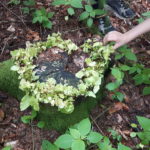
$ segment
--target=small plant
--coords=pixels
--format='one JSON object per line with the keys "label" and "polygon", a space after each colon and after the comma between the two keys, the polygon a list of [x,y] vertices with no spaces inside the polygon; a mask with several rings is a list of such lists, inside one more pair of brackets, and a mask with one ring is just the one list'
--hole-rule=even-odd
{"label": "small plant", "polygon": [[82,0],[60,0],[62,1],[58,0],[53,0],[55,1],[51,4],[56,5],[66,5],[70,7],[67,10],[68,14],[71,16],[75,14],[75,8],[82,9],[83,9],[83,11],[80,15],[79,17],[79,21],[87,20],[86,21],[86,23],[88,27],[91,27],[93,24],[93,19],[98,15],[104,15],[106,12],[104,10],[98,9],[93,9],[92,4],[91,6],[91,2],[87,2],[87,4],[86,5],[82,5]]}
{"label": "small plant", "polygon": [[61,149],[70,150],[85,150],[89,149],[91,145],[96,147],[97,150],[131,150],[130,148],[120,143],[119,142],[118,147],[117,149],[112,147],[112,145],[108,137],[104,136],[97,132],[92,131],[91,127],[92,127],[90,120],[87,118],[86,118],[68,129],[65,134],[62,135],[58,137],[54,143],[54,144],[46,140],[43,140],[42,145],[42,150],[57,150]]}
{"label": "small plant", "polygon": [[16,5],[20,4],[20,0],[11,0],[7,3],[10,4]]}
{"label": "small plant", "polygon": [[34,0],[27,0],[23,1],[24,8],[23,6],[22,10],[24,14],[29,14],[30,12],[35,10],[34,5],[35,7],[35,3],[36,4]]}
{"label": "small plant", "polygon": [[51,29],[52,27],[52,22],[48,19],[51,19],[53,17],[54,13],[52,12],[47,12],[45,8],[40,8],[42,9],[36,10],[35,11],[33,14],[33,18],[32,23],[37,23],[37,22],[41,24],[43,24],[41,25],[45,28]]}
{"label": "small plant", "polygon": [[146,11],[148,12],[142,13],[142,17],[138,19],[137,18],[138,23],[142,23],[145,19],[150,18],[150,11]]}
{"label": "small plant", "polygon": [[116,130],[109,128],[108,131],[110,132],[113,139],[119,141],[120,142],[122,138],[121,136]]}
{"label": "small plant", "polygon": [[80,21],[85,20],[87,21],[87,26],[90,27],[93,25],[93,19],[98,15],[104,15],[105,13],[105,11],[104,10],[96,9],[92,9],[94,8],[90,5],[85,5],[84,7],[84,11],[80,14],[79,19]]}

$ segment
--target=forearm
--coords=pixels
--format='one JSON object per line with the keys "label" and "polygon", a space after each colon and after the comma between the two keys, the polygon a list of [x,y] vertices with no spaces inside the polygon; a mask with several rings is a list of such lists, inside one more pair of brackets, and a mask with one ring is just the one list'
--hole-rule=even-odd
{"label": "forearm", "polygon": [[131,41],[137,37],[149,31],[150,31],[150,19],[145,20],[143,23],[142,23],[138,25],[132,29],[125,33],[124,32],[124,37],[126,37],[126,43],[127,43]]}

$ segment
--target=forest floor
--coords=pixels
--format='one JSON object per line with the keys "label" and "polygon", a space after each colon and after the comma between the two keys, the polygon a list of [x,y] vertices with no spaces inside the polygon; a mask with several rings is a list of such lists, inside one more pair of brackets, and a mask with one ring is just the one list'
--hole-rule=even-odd
{"label": "forest floor", "polygon": [[[37,42],[35,41],[45,40],[47,36],[53,32],[60,32],[66,40],[69,38],[78,45],[82,44],[85,40],[93,36],[84,25],[77,21],[76,16],[72,17],[66,22],[64,19],[64,15],[67,15],[65,7],[58,8],[60,7],[53,8],[50,4],[51,0],[46,0],[43,2],[38,1],[37,6],[39,8],[43,6],[49,10],[56,12],[55,16],[53,20],[53,26],[52,30],[44,29],[40,25],[36,24],[32,24],[31,16],[27,16],[23,15],[21,9],[21,5],[8,5],[9,0],[0,1],[0,62],[1,62],[10,58],[10,51],[23,47],[23,49],[28,41],[32,42]],[[129,82],[125,82],[120,88],[119,90],[125,94],[125,99],[123,102],[119,102],[111,98],[111,93],[105,91],[106,96],[102,99],[100,104],[96,108],[92,110],[90,117],[93,123],[93,128],[97,131],[104,135],[109,136],[115,146],[116,141],[112,139],[112,137],[108,129],[110,128],[118,132],[122,137],[122,143],[133,148],[140,142],[137,138],[131,138],[130,133],[136,129],[131,128],[131,123],[137,123],[136,116],[142,116],[150,118],[150,96],[143,96],[141,93],[142,86],[135,86],[131,79]],[[19,103],[17,100],[6,93],[0,91],[0,149],[5,145],[11,142],[15,146],[14,150],[40,150],[42,140],[45,139],[53,141],[61,134],[54,130],[51,131],[43,129],[39,129],[33,121],[29,126],[21,122],[20,117],[28,113],[28,111],[21,112],[19,108]],[[128,3],[130,3],[130,7],[136,12],[136,17],[132,20],[128,20],[124,21],[119,19],[112,14],[110,17],[111,21],[114,26],[118,31],[125,32],[134,27],[138,23],[137,18],[141,16],[142,13],[150,10],[150,2],[147,0],[128,0]],[[146,67],[150,67],[150,36],[145,35],[137,39],[130,43],[129,47],[135,52],[140,62],[146,66]],[[111,79],[110,75],[107,75],[106,81],[110,81]]]}

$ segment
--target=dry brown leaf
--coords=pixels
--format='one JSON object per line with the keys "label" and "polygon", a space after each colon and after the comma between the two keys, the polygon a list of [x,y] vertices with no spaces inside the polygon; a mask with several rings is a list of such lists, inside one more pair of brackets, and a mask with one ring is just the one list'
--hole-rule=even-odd
{"label": "dry brown leaf", "polygon": [[41,39],[38,32],[32,31],[33,30],[28,30],[28,32],[26,36],[27,40],[28,40],[31,41],[29,40],[37,41],[41,40]]}
{"label": "dry brown leaf", "polygon": [[118,103],[115,103],[113,107],[109,109],[109,114],[112,114],[120,110],[124,109],[125,110],[129,110],[128,106],[125,104],[121,102],[116,102]]}

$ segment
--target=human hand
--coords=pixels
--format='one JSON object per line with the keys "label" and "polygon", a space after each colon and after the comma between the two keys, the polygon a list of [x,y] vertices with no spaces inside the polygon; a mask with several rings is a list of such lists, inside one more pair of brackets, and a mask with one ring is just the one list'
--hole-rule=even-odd
{"label": "human hand", "polygon": [[112,31],[107,34],[105,36],[103,40],[104,45],[108,43],[109,42],[115,41],[113,42],[115,42],[114,49],[116,49],[122,46],[127,43],[127,37],[125,36],[126,35],[116,31]]}

